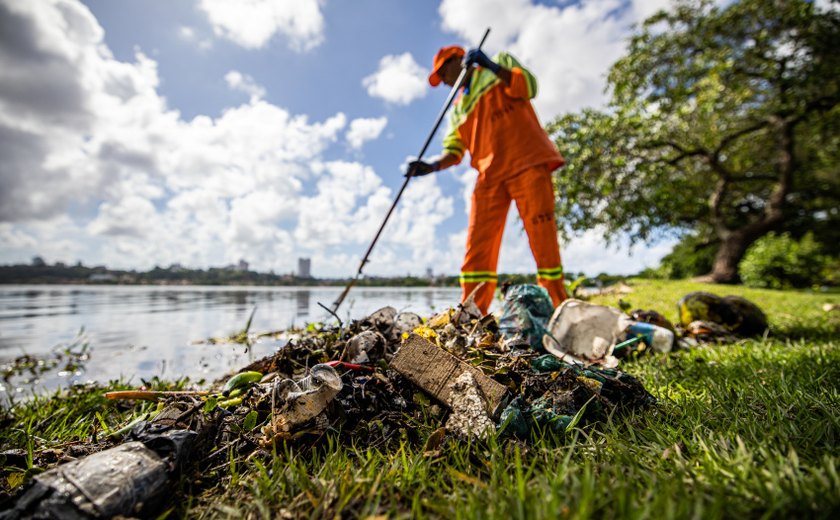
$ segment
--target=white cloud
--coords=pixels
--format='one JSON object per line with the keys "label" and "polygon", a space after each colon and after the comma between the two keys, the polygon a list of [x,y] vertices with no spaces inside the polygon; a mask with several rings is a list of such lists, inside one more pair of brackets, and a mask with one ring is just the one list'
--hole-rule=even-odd
{"label": "white cloud", "polygon": [[390,189],[383,186],[381,180],[370,167],[356,162],[332,161],[325,163],[317,163],[314,168],[319,175],[316,194],[301,200],[298,225],[295,231],[295,238],[301,246],[316,249],[322,246],[334,246],[353,242],[360,243],[373,237],[372,226],[377,217],[384,214],[389,205]]}
{"label": "white cloud", "polygon": [[[0,5],[0,14],[22,28],[14,34],[15,42],[0,42],[0,145],[5,160],[0,165],[0,249],[15,249],[17,255],[48,255],[68,261],[78,258],[119,267],[143,267],[177,261],[189,266],[219,265],[246,257],[256,266],[281,269],[290,261],[291,239],[304,186],[318,174],[309,167],[342,133],[348,122],[342,113],[317,122],[261,100],[263,90],[250,77],[234,71],[226,77],[230,85],[252,95],[248,103],[226,109],[216,118],[200,116],[188,121],[170,109],[158,91],[157,64],[138,51],[133,62],[118,62],[103,43],[104,32],[88,9],[75,0]],[[70,208],[82,208],[75,218],[66,213]]]}
{"label": "white cloud", "polygon": [[7,248],[16,250],[23,249],[35,249],[38,245],[38,240],[23,229],[8,222],[0,222],[0,243],[4,244]]}
{"label": "white cloud", "polygon": [[187,41],[191,41],[195,40],[196,36],[195,30],[191,27],[187,26],[180,26],[178,30],[179,36],[183,39]]}
{"label": "white cloud", "polygon": [[212,41],[207,38],[201,38],[193,27],[187,26],[180,26],[178,29],[178,35],[182,40],[198,46],[199,49],[204,50],[209,50],[212,46]]}
{"label": "white cloud", "polygon": [[346,133],[346,139],[351,148],[359,150],[366,141],[377,139],[387,124],[387,117],[381,117],[379,118],[361,118],[355,119],[350,123],[348,131]]}
{"label": "white cloud", "polygon": [[[297,246],[319,251],[339,246],[356,245],[360,256],[373,239],[393,202],[394,193],[382,185],[381,180],[369,167],[353,162],[334,161],[318,165],[321,172],[316,195],[302,199],[298,225],[293,236]],[[436,267],[441,272],[452,265],[452,257],[445,243],[440,243],[440,225],[453,214],[453,198],[444,196],[435,176],[414,179],[406,189],[396,209],[387,223],[366,270],[367,273],[390,274],[420,273],[427,265]],[[360,258],[352,255],[340,261],[345,273],[355,269]],[[339,254],[329,263],[335,265],[339,262]]]}
{"label": "white cloud", "polygon": [[455,34],[470,46],[478,43],[486,27],[493,27],[484,49],[490,54],[504,50],[514,55],[538,77],[538,95],[534,102],[538,114],[545,122],[563,113],[587,107],[601,107],[606,99],[604,91],[606,74],[609,68],[623,53],[633,25],[639,23],[656,11],[670,5],[669,0],[589,0],[555,6],[538,4],[532,0],[443,0],[439,8],[443,28]]}
{"label": "white cloud", "polygon": [[[245,258],[258,270],[293,271],[297,256],[312,256],[319,277],[352,274],[392,203],[394,193],[368,164],[325,159],[341,137],[356,149],[381,134],[387,118],[348,120],[342,112],[316,120],[265,101],[263,88],[241,71],[231,71],[226,77],[229,86],[247,93],[250,99],[213,117],[201,115],[188,119],[169,107],[159,91],[158,63],[138,50],[131,61],[117,61],[104,42],[104,32],[88,8],[76,0],[46,0],[39,2],[0,2],[0,16],[19,28],[0,39],[0,205],[0,259],[15,261],[38,254],[46,259],[140,269],[174,263],[197,267],[218,266]],[[437,272],[457,272],[463,253],[463,231],[446,237],[441,230],[454,213],[454,197],[445,197],[436,175],[411,181],[381,238],[368,272],[379,274],[420,273],[429,265]],[[379,72],[364,81],[372,94],[394,103],[407,103],[428,91],[424,72],[409,54],[383,58]],[[508,253],[516,265],[526,265],[530,252],[513,244]],[[465,190],[469,190],[475,173],[464,175]]]}
{"label": "white cloud", "polygon": [[134,195],[130,195],[112,202],[103,202],[100,206],[98,216],[88,225],[88,229],[91,233],[109,236],[145,239],[151,238],[150,232],[163,223],[158,222],[159,217],[154,205],[149,199]]}
{"label": "white cloud", "polygon": [[414,266],[413,272],[417,273],[419,266],[438,264],[448,259],[440,249],[437,227],[454,214],[454,200],[450,197],[445,197],[435,175],[413,179],[406,189],[394,215],[394,222],[388,224],[386,242],[406,248],[412,252],[410,264]]}
{"label": "white cloud", "polygon": [[288,38],[290,47],[297,51],[306,51],[319,45],[323,40],[324,22],[320,6],[322,0],[201,0],[200,7],[206,14],[216,34],[226,38],[245,48],[254,49],[265,47],[275,34],[282,34]]}
{"label": "white cloud", "polygon": [[225,80],[230,88],[233,90],[237,90],[248,94],[253,102],[264,97],[266,93],[265,88],[255,82],[255,80],[249,75],[244,75],[238,71],[232,70],[225,75]]}
{"label": "white cloud", "polygon": [[[651,246],[631,249],[626,241],[607,247],[603,232],[597,229],[586,231],[582,236],[576,237],[565,247],[561,247],[564,266],[567,271],[578,272],[583,272],[588,276],[594,276],[603,272],[614,274],[635,274],[646,268],[657,266],[662,257],[669,253],[676,243],[674,239],[664,240]],[[627,251],[627,255],[619,254],[619,251]]]}
{"label": "white cloud", "polygon": [[[0,258],[9,263],[26,262],[30,257],[40,256],[49,263],[60,261],[67,263],[72,263],[85,256],[86,244],[84,240],[85,232],[69,217],[65,215],[31,222],[24,225],[7,223],[0,224]],[[101,264],[100,258],[92,259],[90,263]],[[26,256],[20,257],[20,252],[24,252]],[[15,252],[19,256],[12,256]]]}
{"label": "white cloud", "polygon": [[380,61],[378,70],[373,74],[364,78],[362,83],[370,96],[383,99],[387,102],[406,106],[414,100],[425,96],[428,89],[427,77],[429,72],[419,65],[410,53],[406,52],[400,55],[386,55]]}

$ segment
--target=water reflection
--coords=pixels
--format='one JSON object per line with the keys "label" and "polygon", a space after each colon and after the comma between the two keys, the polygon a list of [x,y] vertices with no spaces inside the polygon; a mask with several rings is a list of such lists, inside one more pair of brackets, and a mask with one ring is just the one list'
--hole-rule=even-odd
{"label": "water reflection", "polygon": [[[84,372],[72,371],[62,377],[45,375],[41,382],[48,388],[90,380],[104,381],[121,378],[136,383],[156,375],[172,378],[184,376],[212,379],[244,365],[249,361],[272,353],[283,344],[276,341],[259,342],[248,351],[241,346],[196,344],[196,340],[229,336],[243,329],[252,310],[256,308],[251,328],[254,332],[280,330],[314,321],[333,321],[317,302],[329,306],[340,294],[342,287],[293,288],[287,287],[29,286],[0,286],[0,365],[24,354],[35,356],[48,355],[53,347],[71,343],[83,327],[89,340],[91,355]],[[458,303],[458,288],[354,288],[339,313],[342,320],[361,318],[386,305],[426,315]]]}
{"label": "water reflection", "polygon": [[296,308],[296,317],[300,318],[304,318],[309,316],[310,297],[311,291],[307,289],[303,289],[295,292]]}

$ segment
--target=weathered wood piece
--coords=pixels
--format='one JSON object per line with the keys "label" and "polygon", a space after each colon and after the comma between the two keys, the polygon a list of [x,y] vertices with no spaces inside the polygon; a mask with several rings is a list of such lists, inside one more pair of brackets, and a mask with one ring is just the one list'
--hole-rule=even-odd
{"label": "weathered wood piece", "polygon": [[449,395],[452,391],[449,385],[465,372],[472,373],[488,404],[488,414],[496,420],[507,402],[507,388],[484,374],[481,370],[462,361],[416,334],[412,334],[407,338],[390,363],[390,367],[409,379],[445,405],[449,407]]}

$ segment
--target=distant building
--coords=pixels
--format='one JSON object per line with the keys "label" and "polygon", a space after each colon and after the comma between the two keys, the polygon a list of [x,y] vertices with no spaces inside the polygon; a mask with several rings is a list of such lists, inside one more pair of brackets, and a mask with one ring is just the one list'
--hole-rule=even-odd
{"label": "distant building", "polygon": [[249,270],[249,263],[241,258],[237,264],[230,264],[221,269],[226,271],[237,272],[245,272]]}
{"label": "distant building", "polygon": [[311,258],[298,258],[298,278],[311,278]]}
{"label": "distant building", "polygon": [[43,258],[39,256],[36,256],[32,258],[32,266],[37,267],[43,267],[47,264],[46,263]]}

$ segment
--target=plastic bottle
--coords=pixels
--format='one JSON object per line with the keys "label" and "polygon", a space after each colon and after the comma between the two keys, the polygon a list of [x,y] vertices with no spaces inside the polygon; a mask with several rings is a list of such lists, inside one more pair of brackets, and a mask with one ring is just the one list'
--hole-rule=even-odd
{"label": "plastic bottle", "polygon": [[656,352],[671,352],[674,340],[674,333],[667,329],[652,324],[641,322],[635,322],[626,329],[628,337],[637,336],[642,336],[644,343]]}

